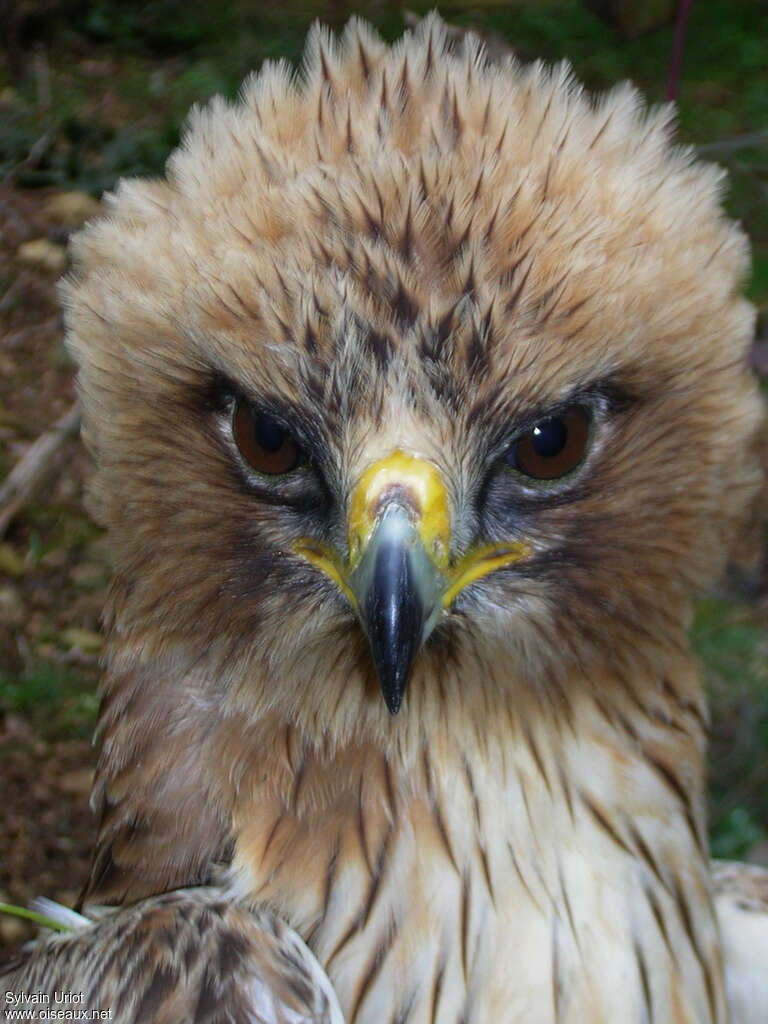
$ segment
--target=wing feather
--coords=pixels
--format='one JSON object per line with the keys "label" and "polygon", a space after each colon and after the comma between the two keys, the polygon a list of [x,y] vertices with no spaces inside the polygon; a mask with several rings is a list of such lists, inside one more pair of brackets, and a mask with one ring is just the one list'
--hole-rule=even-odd
{"label": "wing feather", "polygon": [[721,931],[727,990],[732,1024],[764,1024],[768,1019],[768,869],[740,863],[713,861],[712,866],[715,905]]}
{"label": "wing feather", "polygon": [[[111,1011],[110,1019],[121,1024],[263,1024],[343,1024],[343,1017],[330,982],[308,947],[294,931],[269,911],[234,902],[222,888],[191,888],[156,896],[133,905],[109,911],[69,933],[56,935],[38,942],[24,961],[18,962],[0,980],[17,1005],[33,1012],[55,1005],[53,993],[73,993],[78,1009]],[[36,1003],[24,1002],[36,994]]]}

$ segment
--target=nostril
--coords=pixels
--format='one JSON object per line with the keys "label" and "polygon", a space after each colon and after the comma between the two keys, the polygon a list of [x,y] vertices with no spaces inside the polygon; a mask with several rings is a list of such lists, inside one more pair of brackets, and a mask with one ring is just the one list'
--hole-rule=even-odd
{"label": "nostril", "polygon": [[417,494],[408,485],[401,482],[394,482],[385,486],[377,497],[371,512],[373,520],[377,519],[386,507],[393,504],[397,505],[404,509],[413,523],[418,522],[422,515],[422,506]]}

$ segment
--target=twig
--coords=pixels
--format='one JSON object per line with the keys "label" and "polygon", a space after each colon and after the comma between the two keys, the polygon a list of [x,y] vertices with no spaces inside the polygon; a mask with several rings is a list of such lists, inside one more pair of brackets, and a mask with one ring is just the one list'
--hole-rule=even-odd
{"label": "twig", "polygon": [[17,297],[27,285],[32,273],[28,270],[22,270],[12,282],[0,299],[0,313],[3,313],[10,309]]}
{"label": "twig", "polygon": [[37,89],[37,104],[39,112],[46,113],[49,111],[51,104],[51,83],[50,68],[44,48],[40,47],[35,54],[33,60],[34,71]]}
{"label": "twig", "polygon": [[693,0],[679,0],[673,49],[667,85],[667,100],[675,102],[678,98],[687,24]]}
{"label": "twig", "polygon": [[78,432],[80,424],[80,406],[76,403],[56,423],[52,429],[42,434],[30,447],[13,469],[0,487],[0,537],[3,536],[8,526],[18,513],[29,501],[48,474],[58,451],[66,440]]}
{"label": "twig", "polygon": [[697,147],[697,153],[702,154],[725,152],[751,146],[760,146],[768,143],[768,131],[759,131],[704,144]]}
{"label": "twig", "polygon": [[50,146],[53,140],[53,132],[49,129],[34,142],[25,158],[8,170],[2,180],[5,182],[12,182],[16,174],[22,170],[29,168],[34,168],[39,162]]}

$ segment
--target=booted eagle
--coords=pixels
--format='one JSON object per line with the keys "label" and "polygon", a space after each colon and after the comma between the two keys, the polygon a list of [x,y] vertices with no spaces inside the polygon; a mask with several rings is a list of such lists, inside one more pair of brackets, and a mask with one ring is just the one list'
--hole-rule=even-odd
{"label": "booted eagle", "polygon": [[704,786],[706,701],[686,636],[693,595],[717,576],[758,477],[749,452],[762,409],[745,361],[754,312],[739,293],[747,268],[747,240],[718,205],[723,173],[670,142],[670,108],[647,110],[629,85],[590,100],[565,67],[492,65],[473,36],[453,45],[435,15],[391,47],[354,19],[337,43],[322,27],[311,30],[301,72],[272,62],[246,83],[239,102],[197,109],[162,181],[123,181],[108,201],[109,215],[76,238],[74,273],[63,287],[70,349],[78,361],[86,440],[96,462],[91,508],[109,533],[114,565],[93,803],[102,823],[84,903],[120,907],[41,947],[5,986],[73,984],[124,1021],[336,1021],[358,1024],[702,1024],[768,1019],[766,881],[733,868],[713,871],[707,853]]}

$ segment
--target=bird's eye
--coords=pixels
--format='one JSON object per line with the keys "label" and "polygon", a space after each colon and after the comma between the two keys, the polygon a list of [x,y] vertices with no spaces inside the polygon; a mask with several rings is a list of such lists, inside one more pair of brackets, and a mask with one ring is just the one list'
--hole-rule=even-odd
{"label": "bird's eye", "polygon": [[540,421],[527,433],[518,438],[507,453],[506,460],[510,466],[527,476],[539,480],[553,480],[569,473],[579,465],[585,455],[589,438],[590,416],[583,406],[575,405],[559,415]]}
{"label": "bird's eye", "polygon": [[234,439],[242,456],[250,466],[260,473],[272,476],[283,475],[297,468],[302,459],[302,450],[290,433],[271,417],[256,410],[246,401],[236,400],[234,407],[232,425]]}

